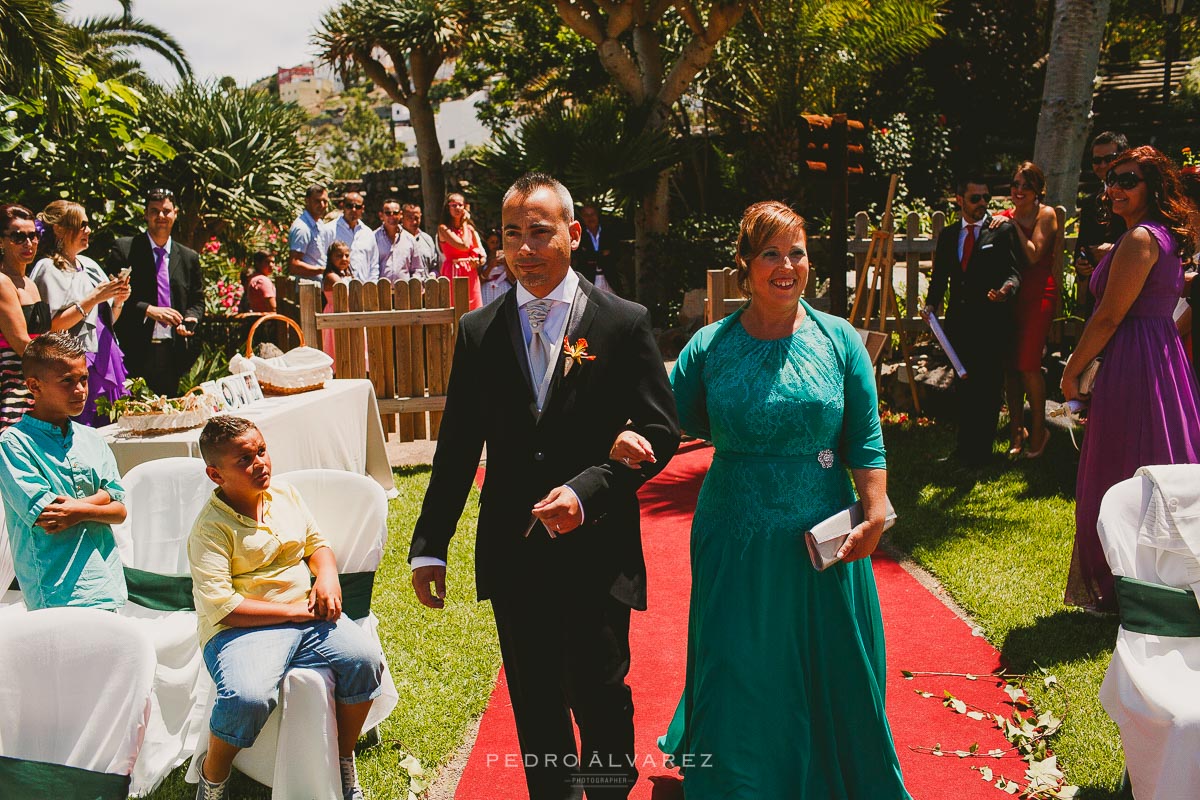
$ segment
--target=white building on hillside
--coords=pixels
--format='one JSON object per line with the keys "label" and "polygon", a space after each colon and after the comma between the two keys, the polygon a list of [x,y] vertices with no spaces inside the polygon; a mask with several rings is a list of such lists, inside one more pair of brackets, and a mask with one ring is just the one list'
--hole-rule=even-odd
{"label": "white building on hillside", "polygon": [[339,94],[345,89],[342,79],[330,64],[317,61],[312,61],[290,68],[279,68],[277,72],[280,100],[286,103],[294,103],[312,115],[320,113],[326,100],[331,96]]}
{"label": "white building on hillside", "polygon": [[[445,101],[440,104],[436,113],[436,124],[443,161],[451,160],[469,146],[482,146],[491,140],[491,132],[477,117],[476,104],[487,97],[486,90],[481,90],[461,100]],[[403,160],[406,165],[417,164],[418,158],[415,133],[411,126],[409,110],[404,105],[392,104],[392,116],[397,141],[405,143],[407,149]]]}

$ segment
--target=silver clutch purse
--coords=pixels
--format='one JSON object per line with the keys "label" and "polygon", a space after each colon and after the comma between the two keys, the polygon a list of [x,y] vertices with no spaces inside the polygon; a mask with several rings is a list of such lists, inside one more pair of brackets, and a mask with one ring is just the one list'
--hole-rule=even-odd
{"label": "silver clutch purse", "polygon": [[[838,552],[854,528],[864,521],[864,511],[861,501],[818,523],[803,535],[813,567],[820,573],[838,561]],[[884,527],[885,531],[893,525],[897,517],[896,513],[889,499],[887,503]]]}

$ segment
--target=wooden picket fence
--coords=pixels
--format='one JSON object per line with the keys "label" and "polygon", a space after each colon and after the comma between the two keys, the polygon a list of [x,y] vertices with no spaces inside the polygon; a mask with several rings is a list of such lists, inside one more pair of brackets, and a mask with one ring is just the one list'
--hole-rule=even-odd
{"label": "wooden picket fence", "polygon": [[[886,322],[887,331],[907,330],[918,331],[927,330],[927,325],[919,313],[921,300],[919,275],[924,272],[927,278],[931,271],[937,240],[946,224],[945,215],[936,211],[932,216],[931,232],[922,233],[920,218],[916,213],[909,213],[894,238],[895,272],[904,276],[905,284],[903,294],[899,296],[902,306],[900,320],[891,315]],[[730,269],[708,271],[707,277],[706,322],[711,323],[731,313],[744,301],[736,285],[735,271]],[[860,211],[855,216],[855,235],[847,244],[847,250],[854,258],[856,285],[862,273],[871,241],[871,220],[867,213]],[[1066,210],[1059,205],[1056,209],[1059,234],[1053,250],[1055,254],[1052,270],[1061,288],[1068,250],[1074,251],[1075,237],[1065,237]],[[1051,343],[1061,342],[1064,336],[1077,334],[1077,325],[1067,325],[1060,321],[1052,325],[1050,335]],[[816,281],[810,277],[804,296],[811,304],[814,299]],[[1057,321],[1062,315],[1063,301],[1061,292],[1054,317]]]}
{"label": "wooden picket fence", "polygon": [[367,378],[373,383],[385,432],[396,433],[401,441],[438,437],[459,320],[468,309],[468,279],[439,277],[423,281],[416,279],[392,282],[385,279],[363,283],[356,280],[336,285],[332,297],[332,311],[324,313],[324,292],[312,283],[298,286],[298,316],[308,346],[321,348],[323,331],[333,331],[334,369],[337,378]]}

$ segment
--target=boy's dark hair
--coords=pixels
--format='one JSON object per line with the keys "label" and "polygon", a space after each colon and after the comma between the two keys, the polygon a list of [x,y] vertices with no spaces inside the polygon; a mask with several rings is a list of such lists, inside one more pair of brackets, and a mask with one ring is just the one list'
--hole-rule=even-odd
{"label": "boy's dark hair", "polygon": [[38,377],[48,368],[54,366],[65,367],[71,362],[85,357],[86,352],[75,336],[64,330],[40,335],[27,346],[22,356],[22,372],[25,377]]}
{"label": "boy's dark hair", "polygon": [[235,416],[220,415],[212,418],[207,422],[199,437],[199,446],[202,457],[206,465],[213,466],[225,449],[227,444],[251,430],[257,430],[257,426],[249,420]]}

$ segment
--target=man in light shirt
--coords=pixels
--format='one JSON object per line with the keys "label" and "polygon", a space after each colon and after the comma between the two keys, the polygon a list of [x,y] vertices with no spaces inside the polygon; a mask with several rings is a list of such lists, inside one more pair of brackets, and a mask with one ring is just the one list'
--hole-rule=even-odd
{"label": "man in light shirt", "polygon": [[422,214],[420,206],[412,202],[402,205],[401,226],[404,234],[413,240],[426,274],[432,276],[440,275],[442,259],[440,249],[432,236],[421,228],[422,220]]}
{"label": "man in light shirt", "polygon": [[379,260],[375,232],[361,221],[365,205],[363,195],[355,190],[344,194],[341,202],[342,214],[335,222],[335,239],[350,245],[351,271],[354,277],[361,282],[374,281],[380,277]]}
{"label": "man in light shirt", "polygon": [[305,192],[305,209],[289,228],[288,238],[290,255],[288,264],[289,274],[311,282],[320,282],[324,272],[328,248],[335,238],[334,227],[322,221],[329,208],[328,190],[320,184],[313,184]]}

